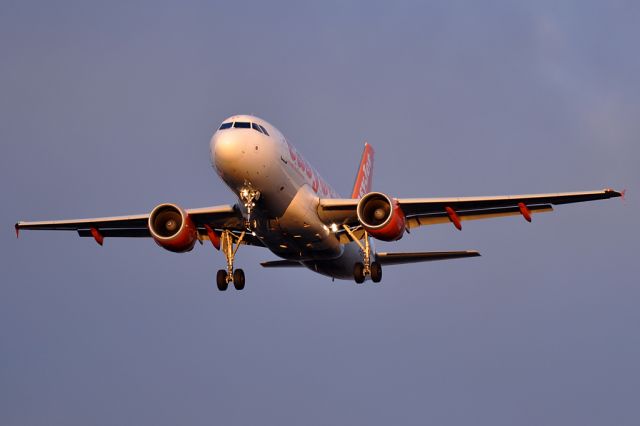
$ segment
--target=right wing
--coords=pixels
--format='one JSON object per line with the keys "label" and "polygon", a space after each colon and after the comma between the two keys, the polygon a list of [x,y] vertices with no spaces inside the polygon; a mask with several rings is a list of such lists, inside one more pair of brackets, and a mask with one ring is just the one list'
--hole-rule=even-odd
{"label": "right wing", "polygon": [[[17,236],[20,230],[52,230],[75,231],[82,237],[95,237],[93,230],[97,230],[101,236],[106,238],[119,237],[142,238],[151,237],[148,227],[149,214],[140,214],[136,215],[105,217],[81,219],[27,222],[23,221],[16,223],[15,227]],[[243,216],[236,205],[220,205],[215,206],[185,210],[198,229],[198,239],[203,240],[209,239],[205,225],[219,231],[225,229],[237,233],[244,231]],[[246,233],[245,240],[247,244],[260,246],[264,245],[255,237]]]}
{"label": "right wing", "polygon": [[[406,216],[408,228],[451,222],[453,217],[462,221],[483,219],[532,213],[548,212],[553,210],[552,205],[555,205],[620,197],[622,194],[612,189],[596,191],[519,195],[468,197],[434,198],[401,198],[395,199]],[[354,226],[359,224],[356,212],[359,199],[320,199],[319,214],[325,223],[333,223]]]}

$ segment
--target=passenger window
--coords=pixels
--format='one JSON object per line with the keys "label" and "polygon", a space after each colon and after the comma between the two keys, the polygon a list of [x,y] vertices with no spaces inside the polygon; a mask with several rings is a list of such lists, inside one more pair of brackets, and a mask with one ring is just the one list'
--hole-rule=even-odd
{"label": "passenger window", "polygon": [[262,131],[256,123],[251,123],[251,127],[255,130],[261,133],[262,133]]}
{"label": "passenger window", "polygon": [[269,136],[269,134],[265,128],[261,125],[258,125],[265,135]]}
{"label": "passenger window", "polygon": [[233,124],[233,122],[226,122],[228,123],[223,123],[219,128],[219,130],[222,130],[230,128]]}
{"label": "passenger window", "polygon": [[251,127],[250,123],[248,122],[235,122],[234,124],[234,128],[245,128],[247,129]]}

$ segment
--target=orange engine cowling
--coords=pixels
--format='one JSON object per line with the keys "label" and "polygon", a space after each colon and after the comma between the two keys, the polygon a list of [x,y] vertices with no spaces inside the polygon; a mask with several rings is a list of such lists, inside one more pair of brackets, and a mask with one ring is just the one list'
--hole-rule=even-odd
{"label": "orange engine cowling", "polygon": [[383,193],[372,192],[365,195],[359,202],[357,208],[357,215],[358,219],[368,233],[375,238],[384,241],[394,241],[400,239],[404,234],[406,222],[405,215],[396,200],[392,199]]}
{"label": "orange engine cowling", "polygon": [[180,253],[192,250],[198,237],[197,229],[188,214],[182,209],[176,205],[172,204],[161,204],[154,208],[149,217],[148,226],[150,232],[155,242],[162,247],[170,251]]}

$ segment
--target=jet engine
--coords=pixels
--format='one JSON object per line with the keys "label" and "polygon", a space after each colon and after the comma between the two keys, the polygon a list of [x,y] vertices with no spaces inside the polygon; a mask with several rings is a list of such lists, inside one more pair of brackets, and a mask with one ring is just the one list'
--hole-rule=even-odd
{"label": "jet engine", "polygon": [[401,209],[396,200],[392,199],[383,193],[371,192],[362,197],[357,206],[357,215],[358,219],[367,232],[375,238],[384,241],[394,241],[399,239],[404,235],[406,221],[404,213]]}
{"label": "jet engine", "polygon": [[167,250],[178,253],[187,252],[192,250],[197,240],[198,234],[196,227],[187,213],[181,208],[173,204],[161,204],[154,208],[149,217],[148,226],[150,232],[155,242],[159,245]]}

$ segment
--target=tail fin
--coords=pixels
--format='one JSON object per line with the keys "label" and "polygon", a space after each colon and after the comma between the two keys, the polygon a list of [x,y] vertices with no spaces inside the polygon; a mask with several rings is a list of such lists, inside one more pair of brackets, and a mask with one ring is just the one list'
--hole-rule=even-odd
{"label": "tail fin", "polygon": [[351,198],[360,198],[371,191],[373,174],[374,156],[374,150],[366,141],[360,164],[352,192]]}

